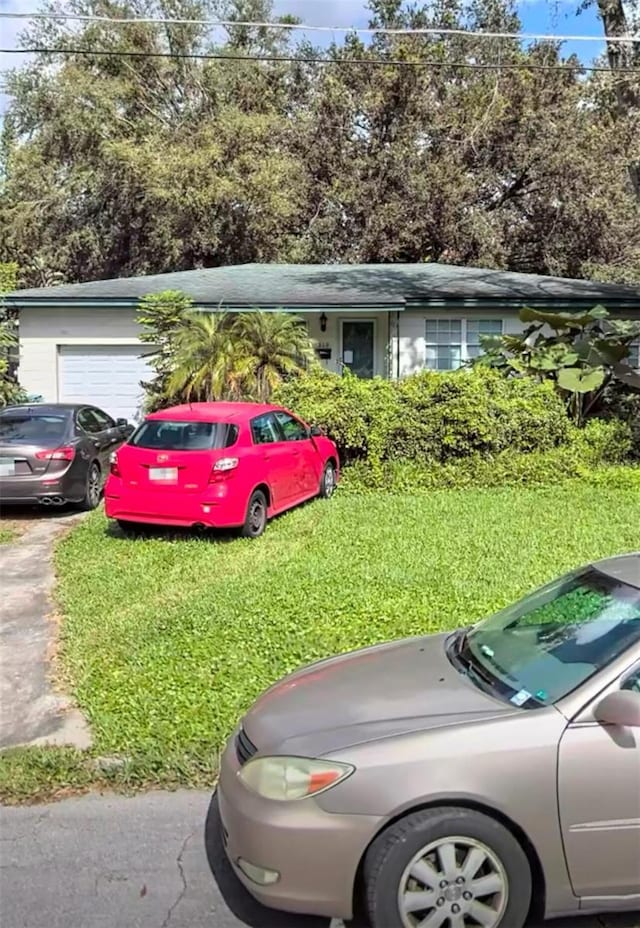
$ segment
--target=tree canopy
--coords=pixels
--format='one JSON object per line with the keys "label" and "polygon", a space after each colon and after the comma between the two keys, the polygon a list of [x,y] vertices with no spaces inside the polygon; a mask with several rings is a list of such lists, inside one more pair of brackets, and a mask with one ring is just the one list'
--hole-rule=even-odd
{"label": "tree canopy", "polygon": [[[329,262],[434,261],[623,281],[640,278],[640,198],[635,197],[632,167],[639,159],[638,75],[614,70],[621,63],[611,56],[607,73],[586,74],[555,45],[453,36],[378,36],[365,42],[353,34],[320,49],[276,30],[178,25],[37,22],[22,35],[25,46],[54,49],[6,75],[10,99],[0,150],[0,261],[18,261],[25,284],[60,279],[75,281],[254,261]],[[370,18],[375,27],[442,26],[512,32],[521,28],[511,0],[439,0],[409,4],[399,0],[369,0]],[[64,9],[78,14],[196,19],[261,20],[273,18],[269,0],[68,0]],[[602,9],[613,0],[599,0],[607,30],[620,27]],[[59,10],[58,0],[45,0],[44,9]]]}

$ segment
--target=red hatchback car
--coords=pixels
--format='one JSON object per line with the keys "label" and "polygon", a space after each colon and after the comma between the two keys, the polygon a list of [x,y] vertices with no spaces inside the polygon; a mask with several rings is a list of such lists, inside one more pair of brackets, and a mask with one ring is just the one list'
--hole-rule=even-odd
{"label": "red hatchback car", "polygon": [[314,497],[330,497],[335,490],[339,474],[339,459],[335,444],[317,427],[311,427],[282,407],[247,403],[195,403],[152,413],[112,458],[111,470],[105,489],[106,514],[126,529],[134,523],[191,527],[238,528],[245,537],[256,538],[262,534],[269,518]]}

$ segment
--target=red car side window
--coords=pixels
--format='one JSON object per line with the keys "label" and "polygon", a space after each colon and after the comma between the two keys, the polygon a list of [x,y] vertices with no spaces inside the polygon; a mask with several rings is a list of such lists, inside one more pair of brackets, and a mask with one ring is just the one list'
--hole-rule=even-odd
{"label": "red car side window", "polygon": [[277,424],[272,414],[268,413],[255,418],[251,422],[251,431],[253,443],[257,445],[262,444],[276,443],[282,440],[278,430]]}

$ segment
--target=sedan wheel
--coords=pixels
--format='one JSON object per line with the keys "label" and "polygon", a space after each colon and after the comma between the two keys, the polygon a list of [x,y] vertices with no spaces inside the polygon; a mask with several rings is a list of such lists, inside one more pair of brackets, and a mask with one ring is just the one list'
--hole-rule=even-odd
{"label": "sedan wheel", "polygon": [[97,464],[93,463],[90,468],[87,475],[87,479],[85,497],[82,503],[83,510],[94,510],[99,504],[101,496],[101,472]]}
{"label": "sedan wheel", "polygon": [[456,928],[468,925],[479,925],[485,928],[497,928],[504,914],[508,897],[508,883],[504,867],[492,851],[480,842],[469,838],[453,837],[438,840],[419,851],[406,868],[401,881],[398,897],[398,904],[403,924],[407,928],[413,928],[417,925],[450,925]]}
{"label": "sedan wheel", "polygon": [[528,915],[532,891],[531,872],[526,855],[513,835],[497,821],[481,813],[461,808],[437,808],[414,813],[392,825],[375,840],[366,856],[364,872],[368,911],[373,928],[522,928]]}

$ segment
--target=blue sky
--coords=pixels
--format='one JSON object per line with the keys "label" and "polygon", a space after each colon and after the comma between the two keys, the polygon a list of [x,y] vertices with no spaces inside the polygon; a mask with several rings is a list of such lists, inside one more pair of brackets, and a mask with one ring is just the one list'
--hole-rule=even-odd
{"label": "blue sky", "polygon": [[[575,14],[581,0],[520,0],[518,6],[523,25],[523,31],[540,33],[601,35],[601,27],[593,7],[579,15]],[[309,25],[367,26],[368,14],[363,0],[274,0],[274,10],[277,14],[288,12],[296,15]],[[1,47],[16,47],[18,34],[23,26],[18,20],[0,20]],[[566,45],[567,53],[576,52],[586,63],[602,52],[604,46],[599,42],[587,43],[581,42]],[[0,0],[0,10],[19,12],[35,11],[39,5],[38,0]],[[18,64],[25,56],[0,54],[0,70]],[[5,110],[6,100],[0,92],[0,114]],[[319,34],[311,34],[319,44]],[[334,36],[340,38],[341,33]]]}

